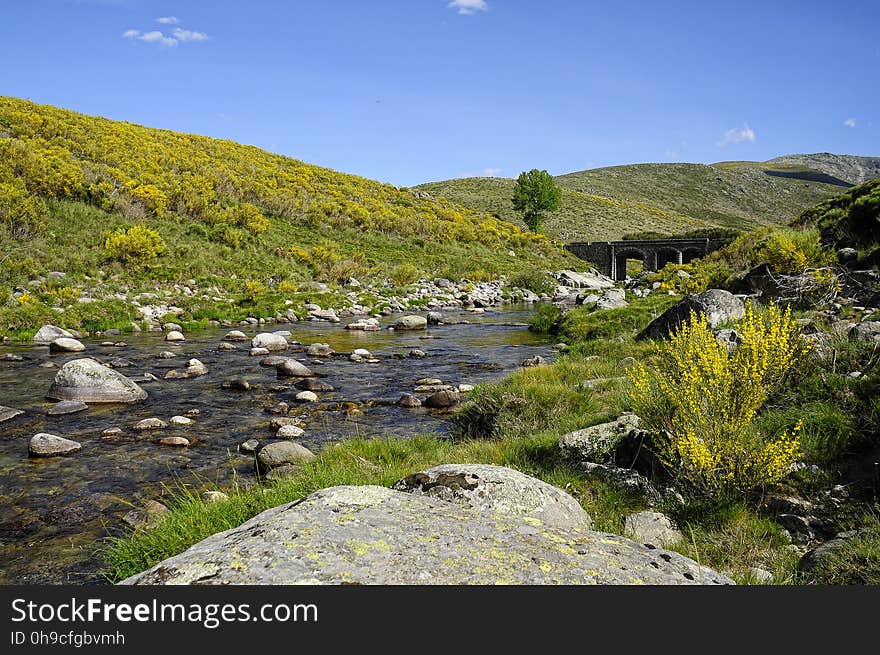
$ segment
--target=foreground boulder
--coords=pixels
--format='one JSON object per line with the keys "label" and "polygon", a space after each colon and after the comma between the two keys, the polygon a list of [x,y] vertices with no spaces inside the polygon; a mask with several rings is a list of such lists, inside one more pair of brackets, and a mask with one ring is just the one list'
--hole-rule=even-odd
{"label": "foreground boulder", "polygon": [[715,328],[722,324],[740,319],[745,315],[745,309],[742,301],[727,290],[711,289],[705,292],[698,294],[689,295],[667,310],[660,316],[653,321],[637,336],[637,340],[652,339],[666,339],[694,314],[706,316],[710,327]]}
{"label": "foreground boulder", "polygon": [[269,509],[236,528],[212,536],[144,572],[124,580],[122,584],[606,584],[731,584],[731,580],[676,553],[648,548],[622,537],[590,531],[580,526],[557,527],[526,516],[471,507],[459,503],[377,486],[343,486],[320,490],[302,500]]}
{"label": "foreground boulder", "polygon": [[592,525],[592,520],[576,499],[558,488],[509,468],[483,464],[446,464],[410,475],[394,484],[392,489],[440,499],[467,507],[484,511],[508,514],[534,519],[545,525],[566,526],[580,526],[588,530]]}
{"label": "foreground boulder", "polygon": [[68,361],[58,372],[47,394],[47,398],[54,400],[78,400],[88,403],[127,403],[145,400],[148,396],[146,392],[134,382],[120,373],[101,364],[90,358]]}

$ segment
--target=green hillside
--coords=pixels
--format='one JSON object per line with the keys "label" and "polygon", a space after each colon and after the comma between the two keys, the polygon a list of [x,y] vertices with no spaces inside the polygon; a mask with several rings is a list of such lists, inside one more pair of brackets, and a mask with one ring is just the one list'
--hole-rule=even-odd
{"label": "green hillside", "polygon": [[[786,165],[767,165],[748,162],[729,162],[715,165],[687,164],[641,164],[595,169],[563,175],[556,178],[563,191],[562,208],[548,216],[544,229],[548,234],[566,241],[583,241],[617,239],[626,234],[649,231],[675,235],[708,226],[743,230],[769,224],[785,224],[797,217],[805,209],[840,192],[849,185],[842,181],[835,182],[826,174],[817,179],[814,171],[798,170]],[[469,178],[424,184],[417,188],[478,210],[492,213],[507,220],[520,221],[510,204],[514,180],[501,178]]]}
{"label": "green hillside", "polygon": [[129,301],[135,293],[160,291],[176,298],[183,283],[211,290],[195,298],[181,298],[192,317],[216,318],[249,314],[255,306],[268,313],[300,305],[309,298],[296,294],[316,281],[335,286],[353,277],[372,283],[402,286],[424,275],[481,280],[516,271],[567,265],[574,259],[544,238],[483,213],[405,189],[326,169],[234,142],[149,128],[80,114],[9,97],[0,97],[0,330],[30,326],[63,310],[70,328],[133,317]]}

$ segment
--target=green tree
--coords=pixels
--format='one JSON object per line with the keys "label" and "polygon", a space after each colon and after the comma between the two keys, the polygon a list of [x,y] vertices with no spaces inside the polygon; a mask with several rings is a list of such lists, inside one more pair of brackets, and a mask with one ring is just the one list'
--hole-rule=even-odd
{"label": "green tree", "polygon": [[543,214],[547,211],[554,211],[559,208],[562,192],[548,172],[544,170],[534,169],[528,172],[522,172],[517,179],[513,197],[513,206],[515,210],[523,212],[523,220],[532,232],[539,232],[544,218]]}

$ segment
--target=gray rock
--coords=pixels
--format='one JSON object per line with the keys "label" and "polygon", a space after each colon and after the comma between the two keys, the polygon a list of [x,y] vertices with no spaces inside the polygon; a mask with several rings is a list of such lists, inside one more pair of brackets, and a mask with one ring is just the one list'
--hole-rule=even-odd
{"label": "gray rock", "polygon": [[65,337],[61,337],[49,343],[49,351],[55,353],[80,352],[85,351],[86,347],[79,341],[73,338]]}
{"label": "gray rock", "polygon": [[670,519],[662,513],[654,511],[642,511],[630,515],[625,518],[624,525],[625,533],[638,542],[657,547],[665,547],[674,545],[680,542],[683,538],[682,534],[674,527]]}
{"label": "gray rock", "polygon": [[375,331],[380,330],[381,326],[378,320],[374,318],[364,318],[347,325],[346,329],[350,330],[369,331]]}
{"label": "gray rock", "polygon": [[408,315],[397,319],[393,325],[394,329],[399,331],[418,330],[422,330],[426,328],[428,323],[427,319],[425,317],[414,315]]}
{"label": "gray rock", "polygon": [[58,371],[46,397],[53,400],[80,400],[87,403],[129,403],[146,399],[149,395],[134,382],[117,371],[104,366],[89,357],[68,362]]}
{"label": "gray rock", "polygon": [[424,407],[438,409],[454,407],[460,403],[460,394],[456,391],[439,391],[428,396],[422,403]]}
{"label": "gray rock", "polygon": [[238,330],[232,330],[225,335],[222,339],[225,341],[235,341],[239,342],[249,340],[246,334]]}
{"label": "gray rock", "polygon": [[319,490],[305,499],[267,510],[239,527],[209,537],[190,549],[122,582],[127,584],[483,584],[733,584],[728,578],[675,553],[651,549],[621,537],[573,527],[546,526],[513,514],[486,512],[446,501],[375,486],[346,486]]}
{"label": "gray rock", "polygon": [[257,439],[249,439],[239,445],[239,449],[243,452],[252,453],[256,451],[260,444]]}
{"label": "gray rock", "polygon": [[202,500],[207,503],[211,504],[225,501],[229,499],[229,496],[225,493],[220,491],[214,490],[210,490],[202,492]]}
{"label": "gray rock", "polygon": [[300,362],[292,358],[286,358],[275,365],[278,377],[301,377],[306,378],[315,376],[315,373],[309,368]]}
{"label": "gray rock", "polygon": [[295,399],[300,402],[306,403],[309,402],[315,402],[318,400],[318,396],[314,392],[306,390],[307,391],[301,391],[295,395]]}
{"label": "gray rock", "polygon": [[323,392],[330,392],[335,390],[333,386],[327,383],[313,377],[311,378],[305,378],[297,381],[293,386],[297,389],[302,391]]}
{"label": "gray rock", "polygon": [[314,343],[309,345],[306,352],[309,357],[330,357],[334,354],[334,350],[327,343]]}
{"label": "gray rock", "polygon": [[283,351],[287,349],[289,344],[285,338],[277,333],[260,333],[255,336],[251,342],[253,348],[264,348],[271,352]]}
{"label": "gray rock", "polygon": [[0,405],[0,423],[13,419],[24,414],[25,413],[21,410]]}
{"label": "gray rock", "polygon": [[653,487],[648,479],[634,470],[611,465],[607,465],[584,461],[577,463],[576,468],[581,471],[590,475],[595,475],[620,486],[630,491],[643,495],[652,503],[659,503],[662,499],[660,493]]}
{"label": "gray rock", "polygon": [[570,288],[598,290],[607,289],[614,287],[616,283],[610,278],[603,275],[595,269],[591,269],[587,272],[577,272],[569,270],[562,270],[551,274],[562,286]]}
{"label": "gray rock", "polygon": [[46,412],[46,414],[52,416],[57,416],[77,413],[88,409],[88,405],[82,401],[74,400],[65,400],[59,402],[51,407]]}
{"label": "gray rock", "polygon": [[423,350],[419,349],[413,349],[408,353],[409,357],[418,359],[425,358],[427,354]]}
{"label": "gray rock", "polygon": [[880,339],[880,321],[865,321],[852,326],[848,333],[848,337],[850,341],[866,341]]}
{"label": "gray rock", "polygon": [[301,437],[305,434],[305,430],[295,425],[288,425],[284,426],[281,426],[276,433],[276,438],[281,439],[293,439]]}
{"label": "gray rock", "polygon": [[298,443],[293,441],[284,440],[270,443],[264,446],[257,451],[257,462],[259,470],[264,473],[272,469],[280,466],[289,464],[294,465],[311,461],[315,459],[315,455],[305,447]]}
{"label": "gray rock", "polygon": [[510,514],[538,521],[543,525],[562,527],[580,527],[586,529],[593,527],[591,518],[574,498],[560,489],[517,471],[504,467],[481,464],[446,464],[412,474],[394,484],[392,489],[437,498],[470,508],[495,514]]}
{"label": "gray rock", "polygon": [[404,393],[396,403],[399,406],[407,408],[416,408],[422,406],[422,402],[414,394]]}
{"label": "gray rock", "polygon": [[715,333],[717,342],[726,347],[729,353],[732,353],[742,342],[742,337],[736,330],[730,329],[722,329]]}
{"label": "gray rock", "polygon": [[178,356],[174,353],[169,351],[162,351],[156,355],[156,358],[161,359],[172,359],[177,357]]}
{"label": "gray rock", "polygon": [[426,319],[428,325],[439,325],[443,324],[443,315],[439,312],[433,311],[428,313]]}
{"label": "gray rock", "polygon": [[161,438],[158,443],[161,445],[173,447],[186,447],[190,446],[190,442],[187,438],[180,436],[170,436]]}
{"label": "gray rock", "polygon": [[614,453],[619,442],[627,435],[634,431],[639,430],[640,420],[638,416],[632,413],[625,413],[614,421],[593,426],[565,434],[558,439],[557,446],[565,458],[573,462],[585,461],[599,463],[613,463],[615,459]]}
{"label": "gray rock", "polygon": [[649,324],[645,330],[637,336],[637,340],[652,339],[664,339],[668,337],[690,318],[691,314],[706,315],[710,328],[715,328],[724,323],[734,321],[744,317],[745,309],[742,301],[728,291],[717,289],[711,289],[702,293],[687,296]]}
{"label": "gray rock", "polygon": [[181,331],[176,330],[172,330],[165,335],[165,340],[169,342],[180,342],[185,340],[185,338]]}
{"label": "gray rock", "polygon": [[317,310],[313,310],[308,313],[310,317],[316,320],[328,321],[334,323],[341,322],[335,310],[331,309],[319,309]]}
{"label": "gray rock", "polygon": [[29,455],[33,457],[44,457],[68,455],[81,450],[81,444],[75,441],[47,433],[39,433],[32,437],[29,443]]}
{"label": "gray rock", "polygon": [[543,357],[539,356],[534,357],[525,359],[521,363],[521,367],[533,367],[545,365],[546,361]]}
{"label": "gray rock", "polygon": [[38,331],[33,338],[33,342],[39,344],[49,344],[60,338],[74,338],[74,334],[62,328],[51,325],[43,325]]}
{"label": "gray rock", "polygon": [[158,418],[153,417],[149,418],[143,419],[132,425],[132,429],[136,431],[146,431],[151,430],[164,429],[168,427],[167,423]]}
{"label": "gray rock", "polygon": [[238,349],[234,344],[226,342],[222,342],[218,344],[217,350],[222,351],[234,351]]}

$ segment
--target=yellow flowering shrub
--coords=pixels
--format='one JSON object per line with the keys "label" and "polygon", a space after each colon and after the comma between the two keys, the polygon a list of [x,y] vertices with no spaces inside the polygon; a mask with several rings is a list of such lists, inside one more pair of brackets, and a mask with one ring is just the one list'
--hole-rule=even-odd
{"label": "yellow flowering shrub", "polygon": [[638,364],[629,370],[634,408],[656,434],[655,453],[665,465],[696,490],[708,494],[746,493],[762,485],[782,479],[800,454],[799,428],[778,435],[762,435],[753,428],[753,422],[769,396],[782,382],[807,346],[800,337],[790,312],[773,305],[761,313],[751,303],[737,329],[743,342],[731,352],[717,340],[705,317],[695,314],[667,341],[658,343],[653,366]]}
{"label": "yellow flowering shrub", "polygon": [[157,231],[142,225],[136,225],[130,228],[118,230],[108,235],[105,241],[105,250],[111,258],[126,262],[145,262],[156,258],[166,250],[166,244]]}

